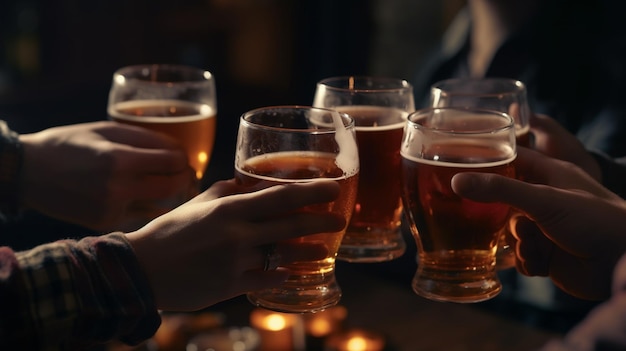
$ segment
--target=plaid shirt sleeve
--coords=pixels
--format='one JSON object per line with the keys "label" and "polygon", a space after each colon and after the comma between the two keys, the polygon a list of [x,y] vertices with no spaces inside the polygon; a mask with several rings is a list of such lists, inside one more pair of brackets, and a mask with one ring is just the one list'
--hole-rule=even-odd
{"label": "plaid shirt sleeve", "polygon": [[156,331],[161,321],[148,283],[138,264],[130,246],[122,232],[86,238],[79,241],[65,240],[39,246],[31,250],[16,253],[6,247],[0,248],[0,346],[12,345],[14,350],[81,350],[105,341],[117,339],[132,345],[151,337]]}

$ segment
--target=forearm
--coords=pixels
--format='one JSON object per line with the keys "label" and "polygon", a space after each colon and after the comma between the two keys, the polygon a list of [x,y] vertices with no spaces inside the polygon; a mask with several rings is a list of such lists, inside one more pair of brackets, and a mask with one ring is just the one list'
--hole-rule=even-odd
{"label": "forearm", "polygon": [[99,237],[86,238],[78,242],[68,240],[40,246],[32,250],[15,253],[6,248],[2,249],[0,288],[0,345],[23,345],[29,342],[35,350],[51,346],[72,349],[80,349],[89,345],[117,338],[132,345],[150,337],[157,330],[160,320],[147,281],[140,269],[132,251],[123,234],[112,234]]}

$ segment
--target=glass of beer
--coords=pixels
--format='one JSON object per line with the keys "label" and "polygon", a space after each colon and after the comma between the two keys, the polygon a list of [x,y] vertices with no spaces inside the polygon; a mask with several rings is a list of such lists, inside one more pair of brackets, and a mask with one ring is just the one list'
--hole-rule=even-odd
{"label": "glass of beer", "polygon": [[418,268],[412,282],[412,289],[419,295],[436,301],[467,302],[479,302],[496,296],[502,287],[495,270],[495,256],[500,233],[507,223],[510,211],[509,206],[499,203],[478,203],[460,197],[451,190],[451,178],[457,173],[466,171],[495,173],[510,177],[515,177],[514,162],[516,155],[516,145],[513,119],[507,114],[501,112],[471,108],[446,108],[424,108],[409,115],[401,146],[402,166],[402,197],[410,228],[418,247]]}
{"label": "glass of beer", "polygon": [[190,66],[163,64],[147,64],[124,67],[114,72],[107,106],[109,119],[119,122],[139,126],[168,135],[176,139],[187,152],[190,165],[195,172],[194,187],[189,190],[189,194],[184,194],[168,203],[149,203],[136,204],[137,212],[143,212],[149,218],[157,216],[196,195],[200,189],[200,183],[210,159],[215,139],[217,104],[214,76],[208,71]]}
{"label": "glass of beer", "polygon": [[[529,124],[531,112],[527,99],[527,91],[524,83],[518,80],[506,78],[493,78],[456,78],[439,81],[431,86],[430,101],[432,107],[473,107],[494,110],[509,114],[514,120],[517,145],[528,147],[533,147],[533,138]],[[506,226],[501,235],[497,255],[497,269],[507,269],[515,266],[515,255],[510,227]]]}
{"label": "glass of beer", "polygon": [[[353,120],[347,115],[333,110],[302,106],[275,106],[256,109],[241,115],[236,145],[235,166],[235,177],[239,184],[256,188],[298,182],[309,182],[321,179],[334,179],[341,185],[340,195],[334,202],[306,207],[301,211],[322,212],[331,211],[345,217],[347,223],[353,210],[357,189],[359,170],[359,161]],[[309,244],[322,245],[327,249],[326,258],[313,261],[300,261],[284,265],[291,273],[282,286],[248,293],[247,297],[255,305],[281,312],[295,312],[299,313],[320,311],[337,304],[341,296],[341,290],[335,278],[335,261],[338,249],[346,229],[337,232],[316,234],[290,240],[290,247]]]}
{"label": "glass of beer", "polygon": [[400,179],[400,144],[407,115],[415,110],[413,88],[407,81],[390,77],[347,76],[328,78],[317,82],[313,106],[331,108],[351,116],[355,121],[360,163],[360,172],[357,199],[352,217],[338,253],[338,259],[350,262],[379,262],[392,260],[403,255],[407,247],[401,232],[402,207]]}

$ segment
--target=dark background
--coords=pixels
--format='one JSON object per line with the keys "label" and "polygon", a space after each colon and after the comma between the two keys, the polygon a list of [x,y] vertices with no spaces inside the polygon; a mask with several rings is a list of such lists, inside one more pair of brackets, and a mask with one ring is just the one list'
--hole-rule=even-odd
{"label": "dark background", "polygon": [[[106,106],[113,71],[123,66],[144,63],[175,63],[192,65],[211,71],[216,78],[218,97],[217,141],[203,185],[231,177],[238,117],[245,111],[262,106],[285,104],[311,105],[316,81],[329,76],[365,74],[388,75],[409,79],[425,54],[439,39],[442,30],[463,1],[394,0],[144,0],[4,0],[0,6],[0,118],[6,120],[11,128],[19,133],[30,133],[54,126],[107,119]],[[23,221],[2,227],[4,241],[19,249],[62,236],[82,236],[90,232],[27,212]]]}
{"label": "dark background", "polygon": [[[86,1],[54,0],[5,0],[0,7],[0,117],[8,121],[11,128],[21,133],[37,131],[51,126],[105,119],[106,103],[112,72],[123,66],[142,63],[181,63],[208,69],[215,75],[218,89],[218,140],[213,158],[214,163],[231,160],[238,115],[252,108],[277,104],[311,104],[315,82],[327,76],[353,74],[387,74],[409,79],[425,51],[439,38],[440,30],[462,0],[441,2],[397,0],[261,0],[134,0],[96,0]],[[230,175],[209,173],[207,182]]]}

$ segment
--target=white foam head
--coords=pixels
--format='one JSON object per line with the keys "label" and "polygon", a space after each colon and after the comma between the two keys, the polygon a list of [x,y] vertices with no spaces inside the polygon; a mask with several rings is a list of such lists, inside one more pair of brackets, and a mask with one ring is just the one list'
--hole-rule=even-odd
{"label": "white foam head", "polygon": [[335,128],[335,139],[339,147],[339,153],[337,154],[335,162],[338,167],[343,170],[344,174],[352,175],[358,172],[359,168],[358,155],[358,151],[355,139],[349,130],[344,125],[340,114],[336,111],[332,111],[332,117]]}

